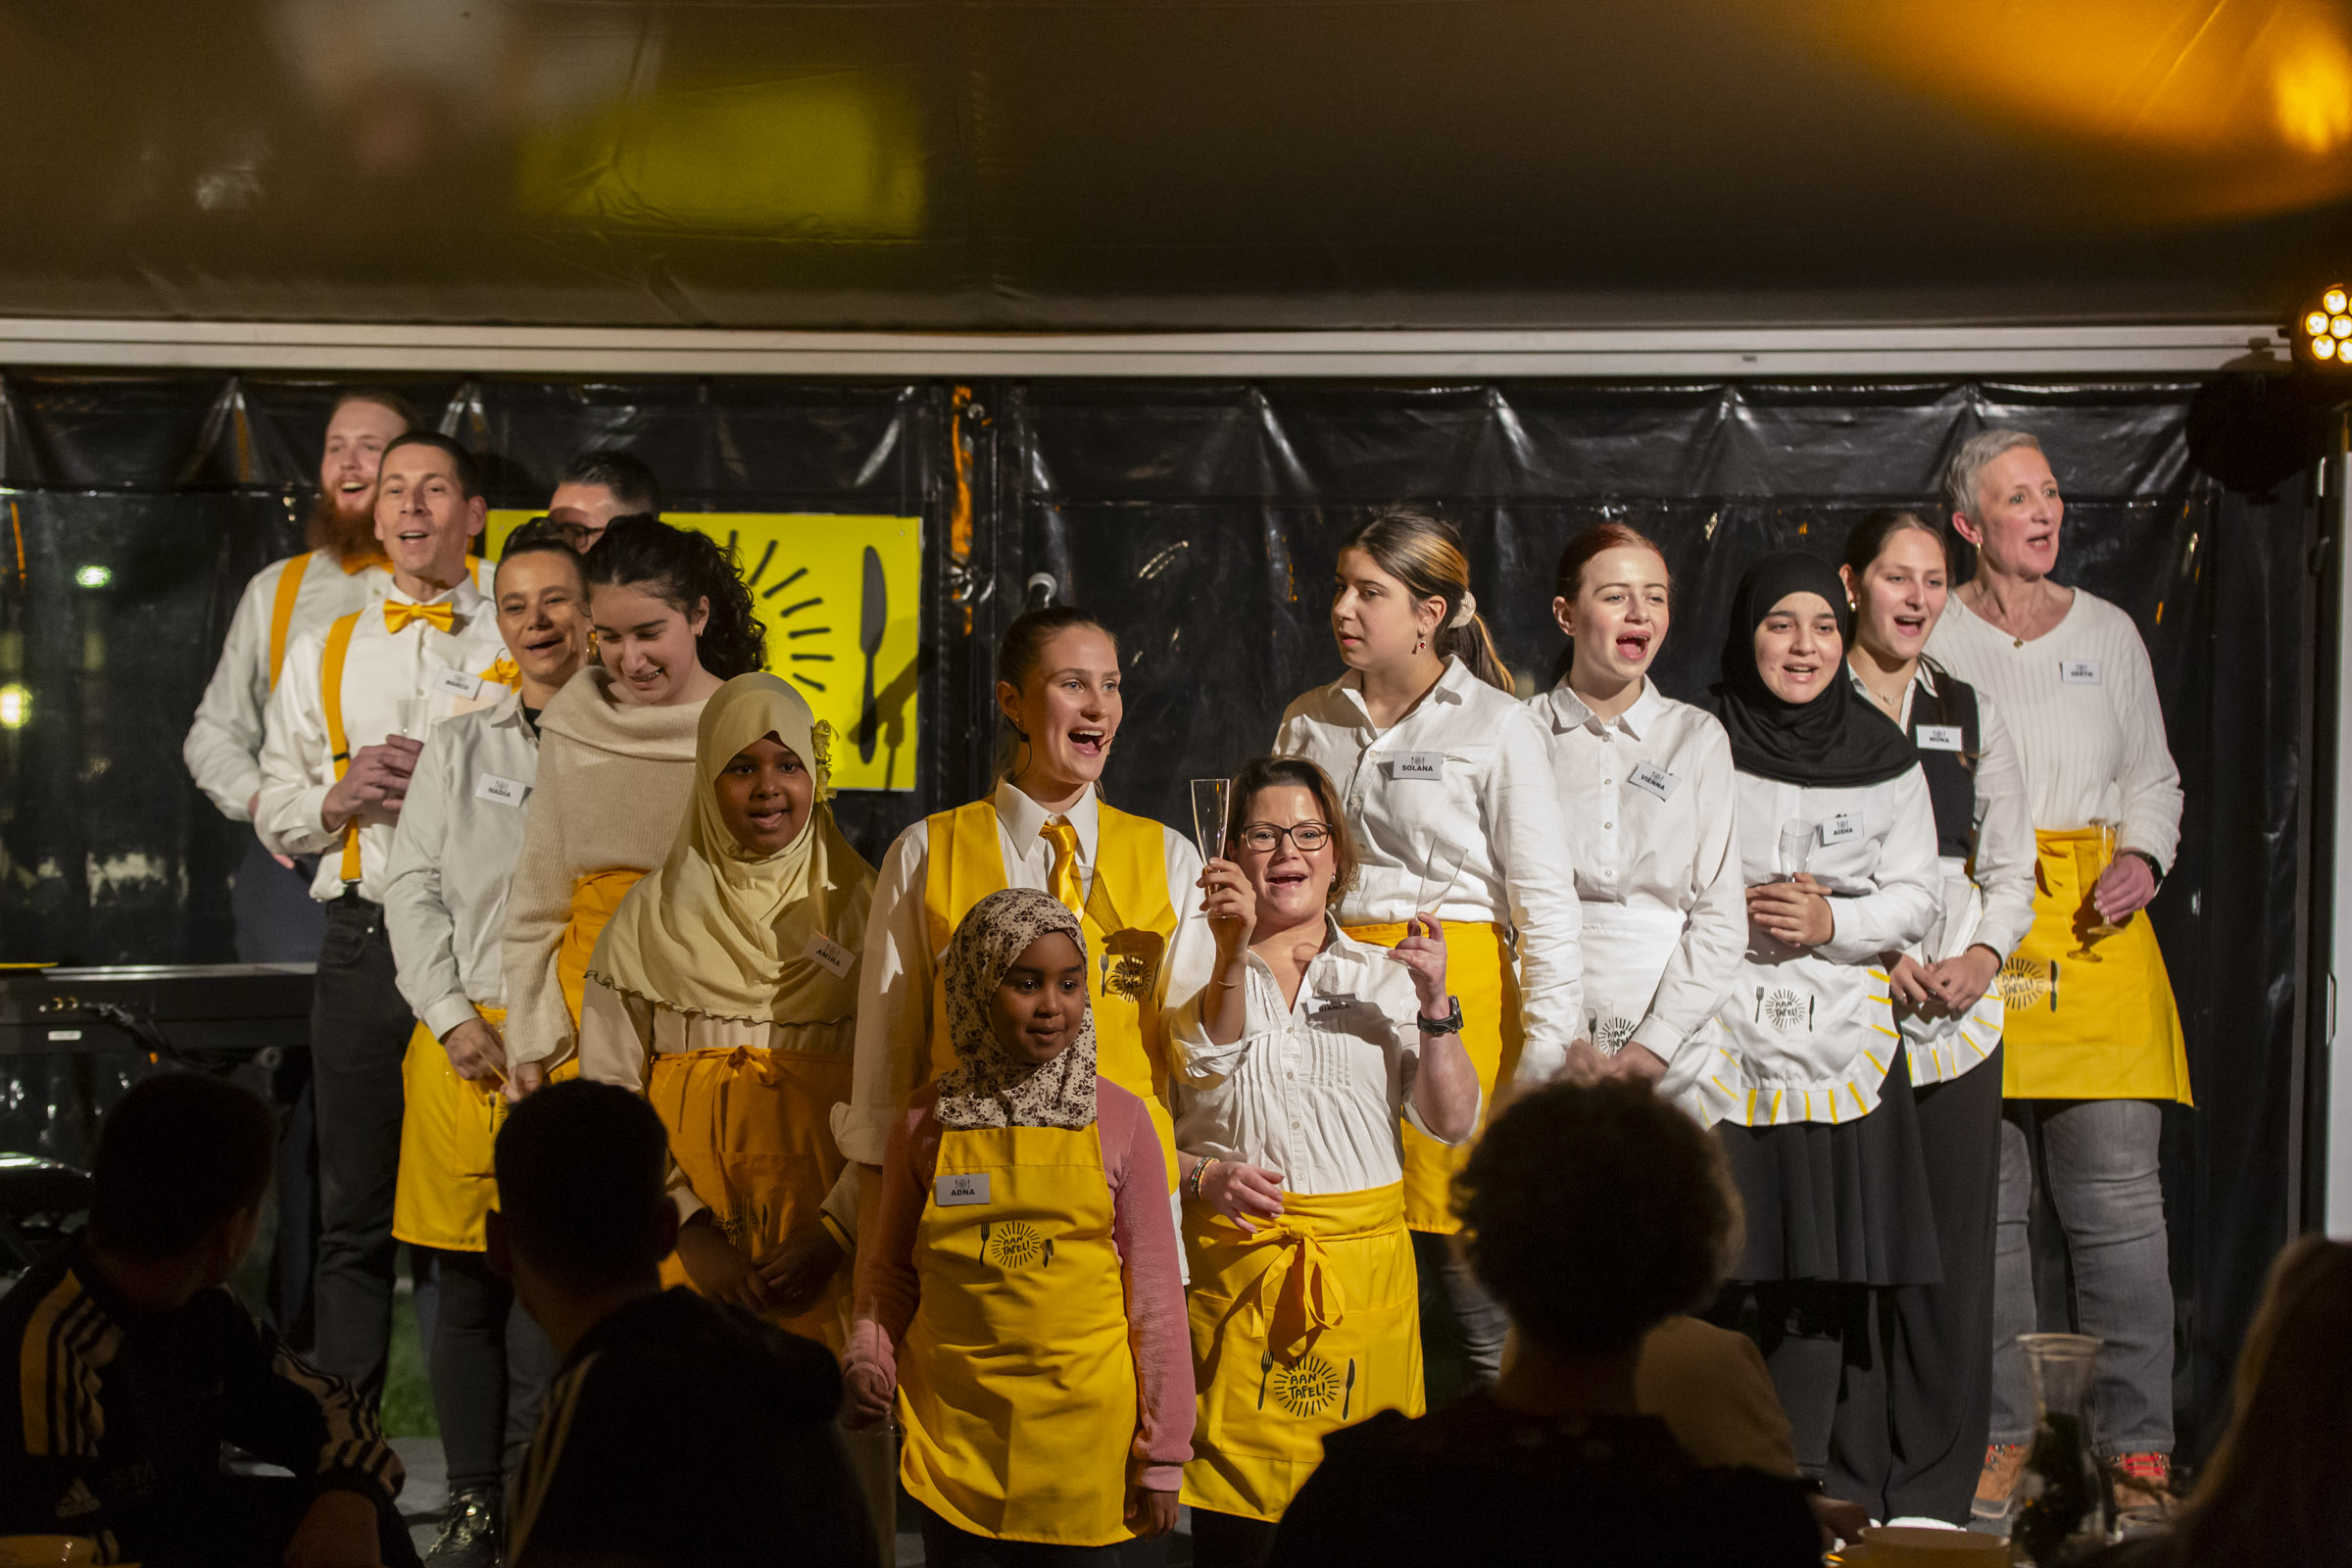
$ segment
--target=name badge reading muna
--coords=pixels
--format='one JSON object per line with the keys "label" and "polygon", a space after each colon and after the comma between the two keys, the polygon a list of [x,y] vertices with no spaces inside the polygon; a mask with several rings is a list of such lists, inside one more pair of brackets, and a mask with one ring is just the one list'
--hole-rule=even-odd
{"label": "name badge reading muna", "polygon": [[1663,802],[1668,801],[1679,782],[1678,778],[1653,761],[1644,760],[1635,764],[1628,772],[1627,781]]}
{"label": "name badge reading muna", "polygon": [[1916,727],[1916,744],[1919,749],[1958,753],[1963,750],[1963,731],[1961,726],[1921,724]]}
{"label": "name badge reading muna", "polygon": [[937,1176],[935,1186],[935,1203],[939,1206],[985,1204],[990,1201],[990,1173],[983,1172],[968,1174],[941,1174]]}
{"label": "name badge reading muna", "polygon": [[527,795],[529,787],[519,781],[488,773],[477,775],[477,782],[473,792],[474,798],[513,808],[519,808]]}
{"label": "name badge reading muna", "polygon": [[853,953],[820,933],[811,936],[803,955],[838,979],[846,976],[855,959]]}
{"label": "name badge reading muna", "polygon": [[455,667],[446,667],[437,672],[430,683],[433,691],[464,701],[473,701],[479,697],[483,681],[479,676]]}
{"label": "name badge reading muna", "polygon": [[1839,844],[1859,837],[1863,828],[1858,813],[1840,811],[1820,823],[1820,841],[1824,847]]}
{"label": "name badge reading muna", "polygon": [[1394,780],[1442,781],[1445,759],[1443,752],[1408,752],[1393,757],[1391,775]]}
{"label": "name badge reading muna", "polygon": [[2098,661],[2088,660],[2070,660],[2061,662],[2060,679],[2063,685],[2101,685],[2101,668]]}

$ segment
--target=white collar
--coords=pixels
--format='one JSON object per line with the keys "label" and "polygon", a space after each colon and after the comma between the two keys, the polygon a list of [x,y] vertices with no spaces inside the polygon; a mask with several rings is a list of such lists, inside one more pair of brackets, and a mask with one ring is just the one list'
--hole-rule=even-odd
{"label": "white collar", "polygon": [[1095,865],[1099,824],[1097,789],[1091,784],[1067,812],[1049,813],[1045,808],[1007,780],[999,781],[992,800],[999,818],[1018,855],[1025,856],[1029,846],[1041,836],[1042,829],[1054,815],[1064,818],[1077,830],[1080,862]]}
{"label": "white collar", "polygon": [[1669,701],[1658,689],[1654,678],[1644,675],[1641,695],[1613,719],[1601,720],[1564,680],[1546,694],[1552,710],[1555,733],[1583,727],[1599,733],[1613,725],[1639,743],[1663,715]]}
{"label": "white collar", "polygon": [[[1477,679],[1457,656],[1447,655],[1439,680],[1421,701],[1422,705],[1437,702],[1460,706],[1466,702],[1467,685]],[[1336,684],[1365,727],[1378,730],[1361,694],[1362,673],[1351,669]],[[1418,703],[1413,710],[1396,722],[1400,723],[1422,710]]]}

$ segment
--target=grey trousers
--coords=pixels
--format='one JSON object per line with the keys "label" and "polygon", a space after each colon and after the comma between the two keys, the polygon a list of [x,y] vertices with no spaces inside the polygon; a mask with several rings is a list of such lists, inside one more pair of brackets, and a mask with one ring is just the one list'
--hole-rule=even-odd
{"label": "grey trousers", "polygon": [[2028,1230],[2036,1181],[2046,1183],[2072,1263],[2075,1328],[2105,1341],[2093,1388],[2093,1443],[2101,1454],[2172,1450],[2174,1438],[2172,1399],[2174,1304],[2158,1160],[2161,1107],[2144,1100],[2011,1101],[2004,1103],[1995,1271],[1991,1443],[2030,1442],[2035,1419],[2018,1335],[2067,1324],[2038,1325]]}

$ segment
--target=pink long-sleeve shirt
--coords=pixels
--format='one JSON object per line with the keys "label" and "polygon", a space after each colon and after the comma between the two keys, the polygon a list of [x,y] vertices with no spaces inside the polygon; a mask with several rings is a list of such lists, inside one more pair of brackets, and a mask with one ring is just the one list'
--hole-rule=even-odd
{"label": "pink long-sleeve shirt", "polygon": [[[1131,1452],[1145,1462],[1138,1481],[1146,1490],[1173,1492],[1181,1486],[1181,1467],[1191,1456],[1196,1394],[1178,1250],[1160,1143],[1143,1102],[1130,1091],[1098,1078],[1098,1125],[1113,1205],[1112,1234],[1122,1265],[1130,1342],[1138,1379],[1138,1426]],[[934,1181],[942,1130],[935,1114],[936,1085],[917,1090],[891,1126],[879,1192],[858,1250],[855,1319],[844,1357],[845,1376],[854,1382],[896,1387],[896,1353],[915,1313],[920,1294],[913,1253],[919,1223]]]}

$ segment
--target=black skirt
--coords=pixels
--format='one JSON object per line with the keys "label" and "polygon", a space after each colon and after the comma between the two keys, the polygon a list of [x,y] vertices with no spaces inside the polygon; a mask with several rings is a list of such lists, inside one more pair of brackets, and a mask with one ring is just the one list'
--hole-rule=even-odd
{"label": "black skirt", "polygon": [[1752,1128],[1725,1122],[1716,1129],[1746,1213],[1745,1249],[1732,1276],[1740,1281],[1819,1280],[1872,1286],[1939,1284],[1943,1275],[1931,1189],[1904,1049],[1897,1044],[1875,1109],[1861,1118],[1840,1123],[1799,1122]]}

